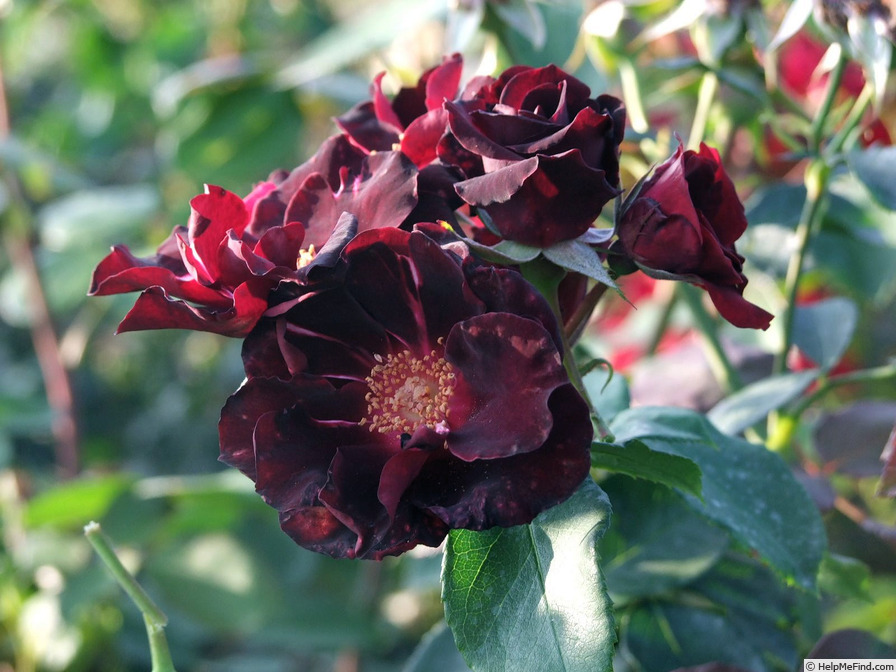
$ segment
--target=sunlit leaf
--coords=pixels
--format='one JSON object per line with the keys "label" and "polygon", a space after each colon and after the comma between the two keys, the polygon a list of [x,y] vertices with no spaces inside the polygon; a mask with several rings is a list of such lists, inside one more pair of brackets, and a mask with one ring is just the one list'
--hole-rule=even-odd
{"label": "sunlit leaf", "polygon": [[652,450],[641,441],[633,440],[622,445],[610,443],[595,442],[592,446],[591,453],[592,466],[665,485],[693,495],[697,497],[701,497],[701,473],[699,467],[690,459],[665,452]]}
{"label": "sunlit leaf", "polygon": [[540,514],[531,524],[509,528],[495,528],[482,532],[452,530],[447,543],[442,577],[446,619],[453,632],[457,646],[472,669],[493,672],[514,672],[525,669],[591,672],[611,668],[615,638],[612,609],[598,564],[597,542],[608,526],[611,506],[605,494],[589,478],[569,500]]}
{"label": "sunlit leaf", "polygon": [[815,505],[781,458],[764,447],[722,433],[704,416],[685,409],[654,407],[639,407],[622,412],[610,425],[620,443],[638,438],[651,448],[686,457],[696,462],[702,473],[702,501],[691,495],[685,496],[695,509],[729,530],[740,542],[753,549],[782,576],[809,590],[814,590],[818,568],[826,545],[825,531]]}

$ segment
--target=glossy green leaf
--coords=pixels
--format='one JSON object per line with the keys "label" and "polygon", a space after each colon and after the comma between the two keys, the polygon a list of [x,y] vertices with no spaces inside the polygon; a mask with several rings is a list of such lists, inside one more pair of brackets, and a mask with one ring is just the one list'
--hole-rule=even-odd
{"label": "glossy green leaf", "polygon": [[687,457],[697,463],[703,474],[703,500],[688,494],[687,499],[695,509],[730,531],[740,542],[753,549],[786,579],[814,591],[818,569],[826,546],[825,532],[815,505],[781,458],[764,447],[721,433],[706,417],[685,409],[656,407],[641,407],[622,412],[610,425],[620,443],[638,438],[653,449]]}
{"label": "glossy green leaf", "polygon": [[453,631],[457,647],[473,670],[514,672],[525,669],[570,672],[610,669],[615,639],[612,609],[598,564],[597,542],[605,531],[610,517],[609,499],[589,478],[569,500],[540,514],[531,524],[509,528],[495,528],[481,532],[453,530],[447,542],[442,575],[446,620]]}
{"label": "glossy green leaf", "polygon": [[799,397],[820,375],[819,370],[812,370],[783,374],[764,378],[747,386],[716,404],[706,416],[719,430],[727,434],[736,435],[766,418],[769,413],[784,406]]}
{"label": "glossy green leaf", "polygon": [[633,440],[622,445],[611,443],[596,442],[592,444],[591,455],[592,466],[665,485],[700,498],[702,490],[700,469],[695,462],[687,458],[665,452],[652,450],[641,441]]}
{"label": "glossy green leaf", "polygon": [[681,495],[664,486],[616,475],[601,483],[613,505],[614,509],[610,527],[600,543],[603,570],[609,592],[617,608],[623,603],[639,598],[663,595],[692,581],[707,571],[716,563],[730,543],[730,538],[726,531],[713,524],[687,504]]}
{"label": "glossy green leaf", "polygon": [[617,285],[604,266],[598,253],[586,244],[577,240],[566,240],[543,250],[543,254],[548,260],[565,269],[580,273],[617,290]]}
{"label": "glossy green leaf", "polygon": [[799,305],[795,308],[793,331],[793,342],[821,368],[827,370],[833,367],[840,361],[851,342],[858,322],[859,312],[855,303],[846,297],[833,297],[806,305]]}

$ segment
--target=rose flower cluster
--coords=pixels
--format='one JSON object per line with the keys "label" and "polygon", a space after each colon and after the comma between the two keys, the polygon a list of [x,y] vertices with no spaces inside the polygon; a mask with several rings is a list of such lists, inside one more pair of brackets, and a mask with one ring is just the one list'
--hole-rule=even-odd
{"label": "rose flower cluster", "polygon": [[328,139],[310,160],[289,172],[276,171],[244,198],[212,185],[194,199],[188,225],[176,227],[153,256],[141,259],[119,245],[96,268],[89,293],[97,295],[142,291],[118,331],[169,328],[201,330],[241,338],[246,380],[224,405],[219,426],[221,460],[250,476],[263,499],[279,512],[281,528],[301,546],[333,556],[381,559],[421,544],[437,546],[450,529],[519,525],[568,498],[588,475],[593,434],[590,408],[568,375],[571,362],[561,314],[575,311],[588,279],[573,272],[557,312],[516,265],[480,255],[485,246],[504,240],[543,249],[575,239],[589,245],[598,260],[623,254],[631,268],[680,278],[706,288],[722,315],[737,325],[766,328],[771,316],[742,298],[745,280],[734,244],[746,225],[742,207],[713,150],[677,151],[617,214],[616,243],[601,249],[589,234],[601,210],[621,194],[618,160],[625,122],[623,102],[609,95],[593,96],[585,84],[556,67],[512,67],[496,77],[476,77],[461,88],[462,60],[455,54],[389,99],[375,78],[371,98],[335,120],[341,132]]}

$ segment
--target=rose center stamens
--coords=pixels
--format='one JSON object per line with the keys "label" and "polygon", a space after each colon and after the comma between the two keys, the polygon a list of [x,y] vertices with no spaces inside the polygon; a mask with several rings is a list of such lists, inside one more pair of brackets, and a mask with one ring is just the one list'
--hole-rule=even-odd
{"label": "rose center stamens", "polygon": [[412,434],[420,425],[435,429],[443,426],[449,415],[449,401],[455,386],[456,380],[453,367],[434,350],[420,359],[407,351],[383,356],[375,355],[377,362],[366,379],[369,391],[365,396],[368,406],[366,415],[359,424],[368,426],[371,432],[406,434]]}
{"label": "rose center stamens", "polygon": [[312,262],[316,256],[316,250],[314,244],[310,244],[307,249],[304,248],[300,249],[297,261],[297,269],[303,268]]}

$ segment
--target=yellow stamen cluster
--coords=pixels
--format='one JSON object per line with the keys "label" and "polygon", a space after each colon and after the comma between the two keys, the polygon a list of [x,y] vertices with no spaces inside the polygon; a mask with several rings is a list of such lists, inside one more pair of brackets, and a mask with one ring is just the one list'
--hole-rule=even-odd
{"label": "yellow stamen cluster", "polygon": [[416,428],[422,425],[434,429],[448,418],[449,410],[448,403],[456,383],[456,377],[452,366],[434,350],[422,358],[417,358],[408,351],[383,356],[374,355],[377,362],[366,379],[369,390],[365,396],[368,406],[366,417],[361,420],[359,424],[368,426],[370,432],[412,434]]}
{"label": "yellow stamen cluster", "polygon": [[299,250],[299,255],[297,259],[297,269],[301,269],[311,263],[316,255],[316,250],[314,245],[310,244],[307,249],[303,248]]}

